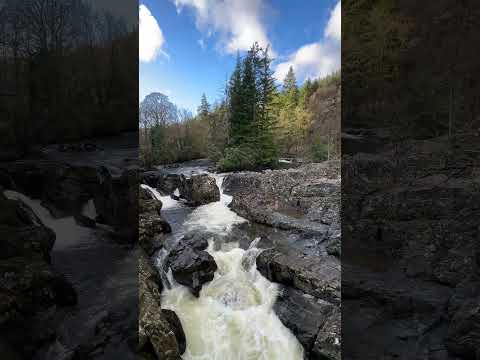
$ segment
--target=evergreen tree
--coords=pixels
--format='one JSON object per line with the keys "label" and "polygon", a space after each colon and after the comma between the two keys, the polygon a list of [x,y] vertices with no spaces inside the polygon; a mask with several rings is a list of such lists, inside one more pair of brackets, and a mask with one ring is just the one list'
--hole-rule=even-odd
{"label": "evergreen tree", "polygon": [[210,105],[207,100],[206,96],[203,92],[201,99],[201,103],[199,107],[198,108],[198,115],[202,118],[204,119],[209,115],[210,111]]}
{"label": "evergreen tree", "polygon": [[238,53],[235,69],[230,79],[228,86],[229,113],[230,115],[229,121],[230,129],[230,134],[229,138],[232,145],[238,145],[240,142],[240,129],[243,122],[242,87],[242,65],[239,53]]}
{"label": "evergreen tree", "polygon": [[274,141],[273,126],[273,115],[272,106],[276,91],[275,82],[271,68],[271,60],[268,53],[268,47],[262,52],[262,56],[259,60],[258,65],[258,86],[258,113],[257,117],[258,127],[258,135],[259,161],[262,165],[269,165],[276,162],[277,154],[276,146]]}
{"label": "evergreen tree", "polygon": [[255,128],[256,124],[257,90],[256,75],[257,49],[253,46],[245,58],[243,62],[242,85],[242,94],[241,98],[243,115],[243,122],[238,130],[242,143],[252,142],[256,135],[256,130]]}
{"label": "evergreen tree", "polygon": [[292,66],[290,66],[289,70],[284,80],[283,89],[284,94],[287,96],[292,105],[296,106],[298,102],[298,88],[295,74]]}

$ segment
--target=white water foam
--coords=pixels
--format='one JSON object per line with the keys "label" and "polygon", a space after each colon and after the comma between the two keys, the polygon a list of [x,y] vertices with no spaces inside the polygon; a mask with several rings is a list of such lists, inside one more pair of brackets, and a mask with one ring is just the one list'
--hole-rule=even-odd
{"label": "white water foam", "polygon": [[141,187],[151,192],[156,199],[161,201],[162,203],[162,210],[170,209],[173,208],[181,206],[180,202],[173,199],[169,196],[162,196],[156,189],[145,184],[141,184]]}
{"label": "white water foam", "polygon": [[183,356],[185,360],[303,360],[303,349],[296,338],[281,322],[273,310],[278,289],[276,284],[270,282],[259,273],[255,266],[247,266],[253,262],[249,258],[255,257],[259,249],[253,248],[246,251],[235,246],[215,251],[212,243],[208,249],[218,265],[213,281],[205,284],[197,300],[186,287],[178,285],[164,291],[162,301],[162,307],[175,311],[180,319],[187,338],[187,350]]}
{"label": "white water foam", "polygon": [[93,220],[95,220],[97,216],[96,208],[93,199],[89,199],[87,203],[82,207],[82,215]]}

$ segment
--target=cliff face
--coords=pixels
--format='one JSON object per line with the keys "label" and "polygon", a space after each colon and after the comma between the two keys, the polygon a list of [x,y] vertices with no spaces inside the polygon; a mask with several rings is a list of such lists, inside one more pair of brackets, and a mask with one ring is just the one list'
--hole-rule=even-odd
{"label": "cliff face", "polygon": [[340,139],[341,127],[341,84],[334,84],[329,86],[318,88],[311,96],[308,103],[308,107],[313,115],[312,120],[312,124],[309,135],[311,141],[315,141],[315,138],[319,137],[323,142],[329,146],[331,158],[339,157],[341,152],[341,143]]}

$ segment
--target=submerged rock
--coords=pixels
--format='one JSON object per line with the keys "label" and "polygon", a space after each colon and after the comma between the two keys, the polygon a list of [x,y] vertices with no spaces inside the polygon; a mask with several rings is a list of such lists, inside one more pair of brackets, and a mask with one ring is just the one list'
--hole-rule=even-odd
{"label": "submerged rock", "polygon": [[205,174],[200,175],[195,175],[190,178],[182,177],[182,182],[179,188],[180,197],[186,200],[189,205],[193,206],[197,206],[206,204],[220,200],[220,191],[218,187],[214,178]]}

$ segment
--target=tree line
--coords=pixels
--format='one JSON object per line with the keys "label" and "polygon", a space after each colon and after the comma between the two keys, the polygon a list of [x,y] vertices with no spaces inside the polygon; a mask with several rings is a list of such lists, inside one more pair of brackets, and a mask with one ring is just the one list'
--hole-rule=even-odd
{"label": "tree line", "polygon": [[5,0],[0,6],[0,127],[3,137],[11,141],[11,145],[25,150],[28,145],[71,140],[98,135],[111,134],[126,130],[136,130],[138,126],[137,113],[138,100],[135,91],[138,81],[138,59],[130,54],[138,53],[138,30],[135,25],[129,26],[124,19],[116,17],[106,10],[95,8],[95,4],[81,0]]}
{"label": "tree line", "polygon": [[334,73],[322,79],[307,79],[302,86],[298,86],[294,70],[290,68],[282,86],[278,87],[274,78],[268,48],[262,48],[256,42],[243,58],[238,55],[235,67],[225,87],[223,96],[213,104],[209,103],[205,95],[202,96],[196,116],[175,107],[165,95],[157,93],[149,94],[140,105],[141,137],[141,157],[145,164],[168,163],[187,160],[199,157],[208,157],[216,162],[218,169],[226,171],[248,169],[271,168],[277,166],[279,157],[288,157],[301,158],[308,161],[321,161],[340,156],[340,72]]}

